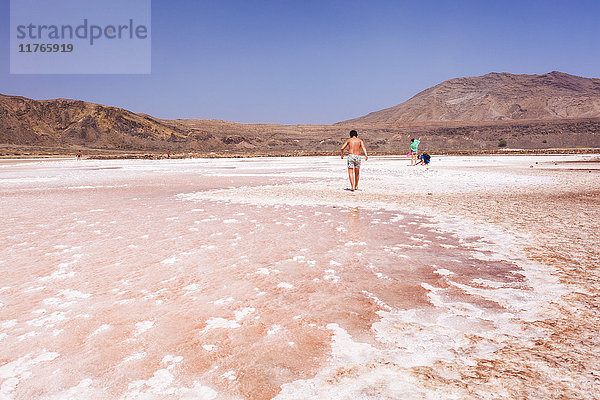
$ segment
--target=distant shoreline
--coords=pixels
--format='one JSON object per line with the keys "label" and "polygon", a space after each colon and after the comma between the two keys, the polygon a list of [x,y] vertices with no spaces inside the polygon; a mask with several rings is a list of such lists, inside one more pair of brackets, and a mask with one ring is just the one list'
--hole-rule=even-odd
{"label": "distant shoreline", "polygon": [[[587,154],[600,154],[600,148],[554,148],[550,149],[512,149],[431,151],[432,155],[468,156],[473,155],[518,155]],[[271,153],[211,152],[207,153],[203,152],[172,152],[170,159],[215,158],[248,158],[271,157],[303,157],[326,156],[338,156],[340,153],[322,152],[269,152]],[[81,149],[83,154],[84,158],[100,160],[119,159],[168,159],[167,153],[158,151],[148,152],[129,152],[93,149]],[[76,150],[57,149],[31,150],[21,149],[10,152],[0,148],[0,159],[32,159],[75,158]],[[370,151],[370,156],[405,156],[405,153],[393,152],[378,152]]]}

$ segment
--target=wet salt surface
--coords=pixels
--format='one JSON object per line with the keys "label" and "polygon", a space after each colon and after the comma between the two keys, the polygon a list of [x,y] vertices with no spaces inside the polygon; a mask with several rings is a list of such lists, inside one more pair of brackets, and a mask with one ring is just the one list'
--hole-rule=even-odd
{"label": "wet salt surface", "polygon": [[398,192],[458,192],[555,183],[553,179],[512,172],[471,170],[472,164],[509,166],[513,158],[441,158],[437,168],[407,168],[405,160],[371,158],[365,165],[360,192],[345,192],[345,167],[335,158],[153,161],[64,161],[3,164],[0,179],[4,245],[0,252],[0,345],[0,398],[186,398],[452,398],[464,394],[457,387],[433,388],[420,384],[415,369],[442,364],[465,365],[496,357],[493,353],[507,344],[528,343],[547,334],[530,322],[551,317],[564,289],[553,277],[551,268],[527,260],[518,247],[527,240],[489,226],[473,227],[468,220],[405,208],[389,197]]}

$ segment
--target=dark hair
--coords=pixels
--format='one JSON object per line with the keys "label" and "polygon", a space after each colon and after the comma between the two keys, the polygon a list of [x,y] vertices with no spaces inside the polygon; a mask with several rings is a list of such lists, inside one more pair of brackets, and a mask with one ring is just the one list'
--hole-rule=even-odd
{"label": "dark hair", "polygon": [[411,140],[411,143],[414,142],[415,139],[413,137]]}
{"label": "dark hair", "polygon": [[350,137],[357,137],[357,131],[355,130],[351,130],[350,133]]}

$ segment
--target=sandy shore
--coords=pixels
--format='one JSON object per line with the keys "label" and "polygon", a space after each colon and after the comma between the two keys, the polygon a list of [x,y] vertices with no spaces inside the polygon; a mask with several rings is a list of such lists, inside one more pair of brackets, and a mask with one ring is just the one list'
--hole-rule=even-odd
{"label": "sandy shore", "polygon": [[600,218],[600,157],[589,155],[435,156],[430,167],[411,167],[405,157],[372,157],[363,166],[359,192],[349,192],[344,161],[334,157],[167,160],[2,160],[0,164],[0,197],[5,245],[0,251],[0,346],[0,399],[59,398],[354,399],[358,398],[457,399],[600,399],[599,360]]}

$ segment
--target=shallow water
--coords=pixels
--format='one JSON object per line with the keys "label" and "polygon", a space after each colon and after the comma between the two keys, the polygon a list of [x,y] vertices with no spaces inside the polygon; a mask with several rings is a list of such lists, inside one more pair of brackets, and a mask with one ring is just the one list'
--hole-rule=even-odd
{"label": "shallow water", "polygon": [[360,192],[345,192],[345,171],[338,158],[294,159],[119,161],[63,161],[4,164],[0,170],[0,198],[3,244],[0,254],[0,346],[0,398],[254,398],[464,398],[462,388],[425,386],[415,372],[426,367],[439,376],[453,375],[447,365],[471,365],[477,360],[494,358],[494,352],[509,344],[528,343],[548,334],[531,323],[554,315],[556,303],[565,290],[552,275],[552,268],[527,260],[515,243],[524,240],[490,226],[472,226],[468,220],[407,209],[390,197],[394,192],[459,191],[511,185],[551,184],[553,180],[519,174],[484,173],[470,170],[472,164],[500,163],[496,158],[445,159],[446,168],[409,169],[404,159],[371,159],[364,169]]}

